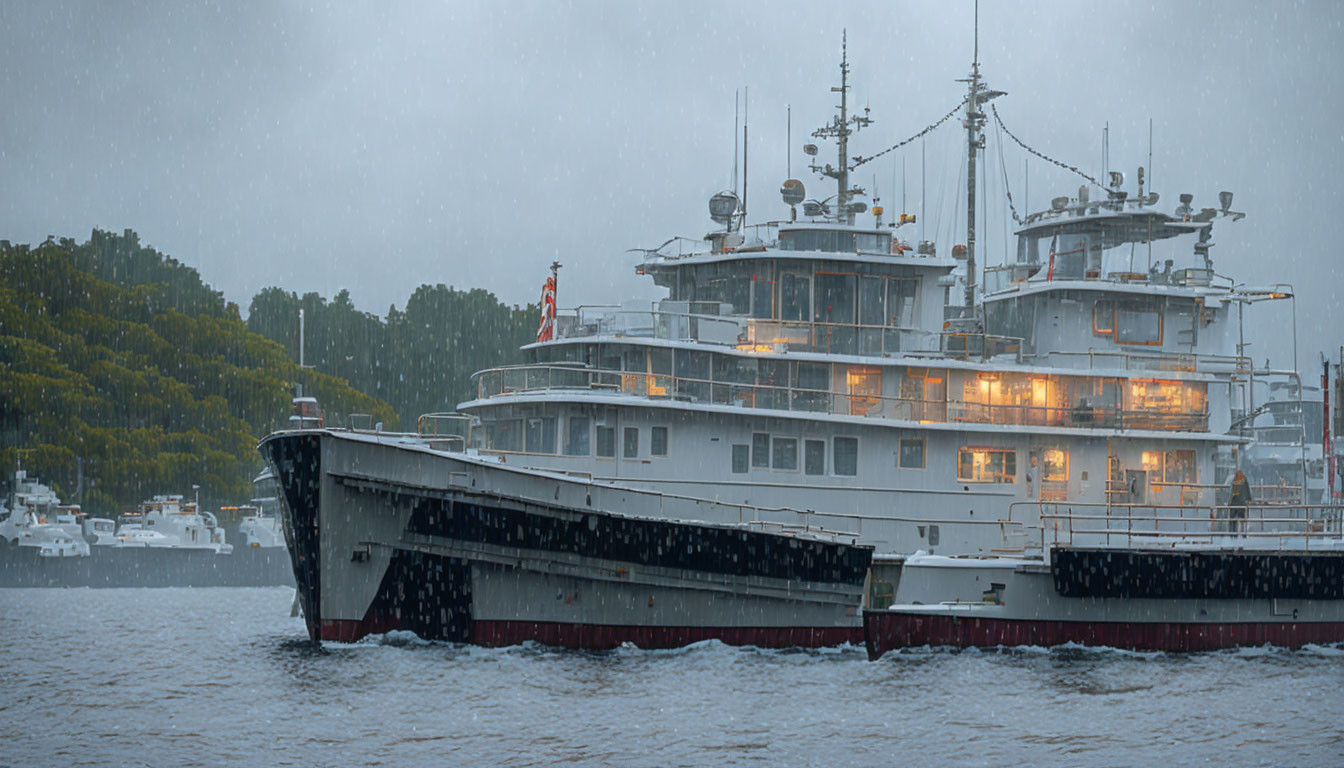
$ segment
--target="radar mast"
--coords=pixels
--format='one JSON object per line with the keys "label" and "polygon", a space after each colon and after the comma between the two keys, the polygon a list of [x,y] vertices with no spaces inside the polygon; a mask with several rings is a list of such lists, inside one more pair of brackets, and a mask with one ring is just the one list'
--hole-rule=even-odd
{"label": "radar mast", "polygon": [[841,85],[830,90],[840,94],[839,115],[832,118],[830,123],[812,132],[812,137],[825,139],[832,138],[837,139],[838,151],[838,166],[810,164],[810,169],[819,174],[836,179],[838,187],[836,198],[835,217],[853,225],[856,211],[850,202],[854,194],[862,194],[863,190],[849,187],[850,160],[848,153],[848,138],[852,133],[872,123],[867,106],[862,116],[848,114],[847,97],[848,90],[847,31],[843,31],[842,39]]}
{"label": "radar mast", "polygon": [[967,256],[967,273],[964,300],[967,316],[974,317],[974,296],[977,279],[975,249],[977,167],[978,151],[984,148],[985,143],[982,129],[987,117],[981,108],[983,104],[1006,93],[999,91],[987,90],[980,78],[978,56],[978,0],[975,5],[973,62],[969,79],[958,81],[969,83],[964,126],[967,132],[967,176],[968,208],[966,252]]}

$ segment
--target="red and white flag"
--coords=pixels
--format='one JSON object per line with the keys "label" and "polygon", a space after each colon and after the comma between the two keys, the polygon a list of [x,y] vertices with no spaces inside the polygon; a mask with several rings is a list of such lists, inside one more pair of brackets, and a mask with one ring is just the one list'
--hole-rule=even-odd
{"label": "red and white flag", "polygon": [[551,341],[554,337],[554,331],[556,311],[556,305],[555,301],[556,283],[554,276],[546,278],[541,295],[540,305],[541,317],[537,334],[537,342]]}

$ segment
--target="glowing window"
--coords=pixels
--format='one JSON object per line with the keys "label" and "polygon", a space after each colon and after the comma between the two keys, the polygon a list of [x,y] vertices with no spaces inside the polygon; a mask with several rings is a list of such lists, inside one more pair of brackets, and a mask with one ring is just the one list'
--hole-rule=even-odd
{"label": "glowing window", "polygon": [[959,450],[958,465],[958,480],[963,482],[994,483],[1010,484],[1015,482],[1016,470],[1016,451],[1012,449],[982,448],[963,448]]}

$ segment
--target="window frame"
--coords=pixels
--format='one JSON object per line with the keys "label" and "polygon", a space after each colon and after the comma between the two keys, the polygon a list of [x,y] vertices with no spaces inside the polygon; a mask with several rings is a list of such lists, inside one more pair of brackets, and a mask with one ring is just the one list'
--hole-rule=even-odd
{"label": "window frame", "polygon": [[[730,469],[730,474],[748,474],[751,469],[751,446],[748,444],[731,444]],[[742,462],[740,471],[738,467],[739,448],[741,454]]]}
{"label": "window frame", "polygon": [[[1015,485],[1017,473],[1017,449],[988,446],[964,446],[958,449],[958,458],[956,466],[957,481],[963,483],[970,483],[1004,485]],[[989,468],[991,474],[989,478],[978,478],[964,476],[962,471],[963,455],[981,452],[1002,455],[1001,470],[996,472]],[[1008,471],[1008,459],[1012,460],[1012,472]],[[975,460],[972,458],[972,468]]]}
{"label": "window frame", "polygon": [[[810,476],[825,476],[827,473],[826,461],[827,447],[825,438],[806,438],[803,440],[802,465],[804,474]],[[820,466],[819,471],[812,471],[810,463],[811,456],[808,450],[810,446],[814,446],[820,444]]]}
{"label": "window frame", "polygon": [[[664,426],[652,426],[650,430],[650,446],[649,455],[652,457],[666,457],[668,454],[669,443],[668,442],[669,436],[668,427]],[[657,449],[660,434],[661,436],[661,453]]]}
{"label": "window frame", "polygon": [[[1164,337],[1164,316],[1160,308],[1133,307],[1124,307],[1116,305],[1115,310],[1112,335],[1114,343],[1132,346],[1162,346]],[[1157,333],[1155,341],[1144,341],[1122,340],[1119,325],[1119,316],[1121,312],[1151,314],[1157,316]]]}
{"label": "window frame", "polygon": [[625,426],[622,430],[622,435],[621,452],[622,458],[629,459],[635,459],[639,458],[639,435],[640,431],[637,426]]}
{"label": "window frame", "polygon": [[[608,425],[599,425],[595,428],[594,451],[595,457],[601,459],[612,459],[617,458],[616,428]],[[609,437],[610,453],[603,453],[604,435]]]}
{"label": "window frame", "polygon": [[753,432],[752,436],[750,460],[752,469],[770,469],[770,434],[766,432]]}
{"label": "window frame", "polygon": [[[832,446],[832,471],[834,476],[849,477],[857,477],[859,461],[859,439],[855,436],[836,436],[831,440]],[[840,447],[842,443],[853,446],[852,459],[852,466],[847,462],[842,464],[840,457]],[[852,472],[842,472],[842,467],[852,468]]]}
{"label": "window frame", "polygon": [[[898,469],[906,469],[923,470],[927,468],[927,442],[925,437],[902,437],[898,439],[897,466]],[[904,462],[904,450],[907,443],[918,443],[920,446],[920,464],[917,466],[907,466]]]}
{"label": "window frame", "polygon": [[[770,442],[770,469],[775,471],[794,472],[799,472],[799,438],[792,436],[778,436],[772,435]],[[778,448],[790,444],[792,448],[792,466],[781,466],[777,461],[780,455]]]}
{"label": "window frame", "polygon": [[[592,418],[587,415],[578,416],[570,415],[566,423],[566,435],[563,455],[570,456],[592,456]],[[582,453],[572,450],[579,447],[576,443],[576,437],[581,443]],[[576,422],[582,422],[582,430],[576,430]]]}

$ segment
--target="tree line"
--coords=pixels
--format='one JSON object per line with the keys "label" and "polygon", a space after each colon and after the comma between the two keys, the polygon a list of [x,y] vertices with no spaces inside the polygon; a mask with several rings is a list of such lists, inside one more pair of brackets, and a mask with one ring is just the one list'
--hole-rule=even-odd
{"label": "tree line", "polygon": [[[0,241],[0,482],[7,497],[16,461],[54,488],[66,503],[79,503],[91,514],[111,516],[156,493],[192,494],[191,485],[199,485],[202,505],[237,504],[253,496],[251,480],[263,466],[255,445],[262,436],[286,424],[296,383],[316,398],[335,424],[351,413],[362,413],[390,428],[412,427],[418,413],[452,408],[470,389],[470,373],[512,358],[527,339],[533,310],[504,307],[487,291],[421,286],[400,312],[393,306],[385,320],[355,310],[345,290],[329,303],[314,293],[299,296],[270,287],[253,298],[248,320],[243,322],[238,306],[202,281],[197,271],[141,243],[133,230],[118,234],[95,230],[86,242],[52,238],[35,246]],[[297,365],[297,308],[306,309],[309,368]]]}
{"label": "tree line", "polygon": [[422,413],[453,411],[458,404],[475,396],[471,374],[482,369],[523,361],[518,347],[535,340],[537,305],[522,308],[503,305],[492,293],[481,289],[461,290],[441,284],[420,286],[409,298],[403,311],[392,305],[384,318],[354,308],[348,290],[342,290],[329,302],[316,293],[298,294],[268,287],[253,298],[248,315],[248,329],[280,343],[295,360],[299,354],[299,309],[305,311],[304,363],[349,382],[353,387],[390,403],[400,416],[395,426],[411,431]]}

